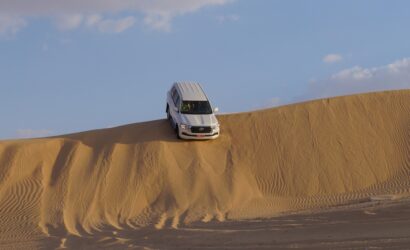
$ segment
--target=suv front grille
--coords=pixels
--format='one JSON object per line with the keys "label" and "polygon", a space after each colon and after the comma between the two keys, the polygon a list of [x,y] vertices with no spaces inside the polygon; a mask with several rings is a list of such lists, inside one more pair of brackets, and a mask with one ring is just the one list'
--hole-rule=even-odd
{"label": "suv front grille", "polygon": [[194,133],[210,133],[212,132],[212,128],[207,126],[195,126],[191,127],[191,132]]}

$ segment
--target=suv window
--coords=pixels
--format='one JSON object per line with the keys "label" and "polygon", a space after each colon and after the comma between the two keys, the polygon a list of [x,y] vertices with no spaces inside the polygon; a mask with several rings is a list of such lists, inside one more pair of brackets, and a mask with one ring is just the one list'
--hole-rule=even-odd
{"label": "suv window", "polygon": [[177,92],[176,97],[176,98],[174,102],[175,106],[179,109],[179,108],[180,104],[179,106],[180,102],[180,98]]}
{"label": "suv window", "polygon": [[175,103],[175,99],[177,91],[176,90],[174,86],[171,90],[171,94],[172,100],[174,100]]}
{"label": "suv window", "polygon": [[181,107],[181,113],[186,114],[212,114],[212,110],[211,106],[208,101],[183,101]]}
{"label": "suv window", "polygon": [[176,106],[179,100],[179,95],[177,91],[175,89],[174,94],[172,98],[174,102],[174,103]]}

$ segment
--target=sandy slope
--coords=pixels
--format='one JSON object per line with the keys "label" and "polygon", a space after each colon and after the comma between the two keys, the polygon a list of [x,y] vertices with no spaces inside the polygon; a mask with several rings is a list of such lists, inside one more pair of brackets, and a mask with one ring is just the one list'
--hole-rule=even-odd
{"label": "sandy slope", "polygon": [[388,194],[407,194],[410,190],[410,91],[406,90],[333,98],[254,112],[219,116],[222,132],[221,137],[214,141],[197,142],[177,141],[166,119],[49,138],[0,142],[0,247],[19,242],[21,247],[26,243],[35,248],[35,240],[48,235],[67,233],[79,235],[96,232],[105,226],[134,228],[153,225],[157,228],[173,227],[199,220],[203,221],[263,217],[293,210],[311,209],[352,202]]}

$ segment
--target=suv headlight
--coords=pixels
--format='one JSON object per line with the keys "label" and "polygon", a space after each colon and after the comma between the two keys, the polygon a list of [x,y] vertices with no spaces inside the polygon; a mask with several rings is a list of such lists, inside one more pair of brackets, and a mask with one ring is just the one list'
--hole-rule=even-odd
{"label": "suv headlight", "polygon": [[181,129],[187,130],[185,129],[189,129],[192,127],[190,125],[182,124],[180,125]]}
{"label": "suv headlight", "polygon": [[217,129],[219,126],[219,124],[215,124],[217,125],[212,125],[211,128],[213,129]]}

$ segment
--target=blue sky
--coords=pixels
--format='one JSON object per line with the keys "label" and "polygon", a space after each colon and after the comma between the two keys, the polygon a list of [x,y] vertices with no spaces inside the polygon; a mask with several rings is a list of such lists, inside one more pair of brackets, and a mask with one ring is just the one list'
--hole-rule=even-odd
{"label": "blue sky", "polygon": [[32,1],[20,0],[5,0],[0,3],[0,139],[54,135],[164,118],[165,93],[174,81],[188,80],[201,82],[214,104],[224,113],[246,111],[324,97],[389,89],[410,88],[410,33],[407,28],[410,21],[410,1],[348,0],[339,1],[209,0],[123,0],[79,0],[65,1],[43,0]]}

